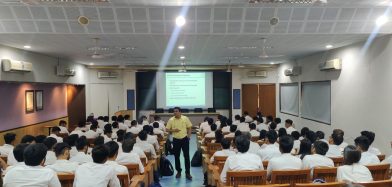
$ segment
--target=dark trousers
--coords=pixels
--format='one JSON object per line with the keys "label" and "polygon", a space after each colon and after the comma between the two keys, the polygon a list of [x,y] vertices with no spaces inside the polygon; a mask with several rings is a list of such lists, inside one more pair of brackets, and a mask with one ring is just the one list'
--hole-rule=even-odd
{"label": "dark trousers", "polygon": [[175,167],[177,171],[177,172],[181,173],[182,169],[181,168],[181,164],[180,159],[181,149],[182,149],[185,161],[185,172],[186,174],[190,174],[190,167],[189,148],[189,141],[188,137],[184,137],[186,138],[180,139],[173,138],[173,147],[175,159]]}

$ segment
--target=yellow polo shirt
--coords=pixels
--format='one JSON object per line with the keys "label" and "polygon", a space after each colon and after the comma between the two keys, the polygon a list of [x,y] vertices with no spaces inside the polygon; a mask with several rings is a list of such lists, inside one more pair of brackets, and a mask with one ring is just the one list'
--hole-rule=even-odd
{"label": "yellow polo shirt", "polygon": [[174,117],[171,117],[167,123],[166,129],[178,129],[181,131],[177,132],[172,132],[174,138],[178,139],[182,139],[187,136],[187,129],[192,127],[192,123],[190,121],[188,117],[181,115],[182,116],[178,119],[173,116]]}

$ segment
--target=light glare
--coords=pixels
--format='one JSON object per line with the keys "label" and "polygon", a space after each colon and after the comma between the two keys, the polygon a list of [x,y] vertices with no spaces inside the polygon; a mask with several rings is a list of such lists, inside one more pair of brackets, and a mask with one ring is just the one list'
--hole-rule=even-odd
{"label": "light glare", "polygon": [[176,25],[179,27],[183,27],[181,26],[185,25],[186,21],[184,17],[182,16],[178,16],[175,21],[176,21]]}

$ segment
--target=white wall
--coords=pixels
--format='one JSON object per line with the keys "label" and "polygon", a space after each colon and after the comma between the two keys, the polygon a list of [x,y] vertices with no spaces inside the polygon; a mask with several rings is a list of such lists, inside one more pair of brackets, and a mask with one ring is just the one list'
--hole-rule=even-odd
{"label": "white wall", "polygon": [[[284,120],[289,118],[293,120],[297,129],[306,126],[313,130],[323,130],[328,137],[334,128],[339,128],[345,131],[345,140],[352,145],[354,139],[359,135],[360,131],[365,130],[370,130],[376,132],[376,138],[374,145],[380,148],[383,153],[390,153],[390,145],[392,130],[389,125],[392,121],[389,117],[392,106],[392,65],[391,61],[392,57],[392,40],[391,36],[385,36],[376,39],[365,53],[361,53],[362,43],[326,52],[313,55],[299,59],[294,63],[293,62],[281,65],[278,71],[278,76],[279,82],[283,83],[305,81],[331,80],[331,125],[326,125],[285,114],[279,113],[279,99],[277,99],[277,115]],[[341,72],[320,72],[317,65],[322,61],[328,60],[341,57],[343,65]],[[297,77],[291,78],[284,76],[283,70],[293,66],[295,64],[302,66],[302,74]]]}

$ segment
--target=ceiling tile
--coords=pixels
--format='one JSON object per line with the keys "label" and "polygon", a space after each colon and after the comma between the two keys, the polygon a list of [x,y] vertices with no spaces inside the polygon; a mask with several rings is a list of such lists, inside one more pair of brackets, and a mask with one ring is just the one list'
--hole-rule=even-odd
{"label": "ceiling tile", "polygon": [[163,15],[164,9],[162,8],[149,8],[149,14],[150,20],[164,20]]}
{"label": "ceiling tile", "polygon": [[24,21],[23,20],[19,21],[19,22],[23,32],[37,32],[34,22],[35,21]]}
{"label": "ceiling tile", "polygon": [[257,31],[258,25],[257,27],[257,22],[245,22],[244,25],[243,32],[246,33],[256,33]]}
{"label": "ceiling tile", "polygon": [[229,15],[229,20],[242,20],[243,10],[243,8],[230,8]]}
{"label": "ceiling tile", "polygon": [[211,8],[199,8],[195,9],[197,10],[197,20],[203,21],[207,21],[210,20],[211,16]]}
{"label": "ceiling tile", "polygon": [[[96,7],[82,7],[83,15],[84,16],[88,17],[88,18],[93,20],[97,20],[99,19],[98,12]],[[78,14],[77,18],[79,16]]]}
{"label": "ceiling tile", "polygon": [[337,22],[335,25],[334,29],[334,33],[346,33],[348,26],[350,23],[348,22]]}
{"label": "ceiling tile", "polygon": [[261,15],[260,19],[263,20],[269,20],[274,17],[275,17],[275,8],[263,8],[261,11]]}
{"label": "ceiling tile", "polygon": [[384,14],[386,10],[384,9],[386,8],[373,8],[373,9],[369,17],[369,20],[375,20],[380,16]]}
{"label": "ceiling tile", "polygon": [[197,33],[210,33],[210,22],[197,22]]}
{"label": "ceiling tile", "polygon": [[290,20],[290,16],[291,14],[292,8],[278,8],[277,17],[281,20]]}
{"label": "ceiling tile", "polygon": [[[188,21],[190,22],[187,22],[185,27],[182,28],[183,32],[186,33],[196,33],[196,25],[195,27],[196,22]],[[171,24],[166,24],[166,30],[168,33],[168,31],[172,32],[171,31],[174,26],[174,22],[168,22]],[[172,28],[169,31],[168,28]],[[167,25],[171,25],[169,27]]]}
{"label": "ceiling tile", "polygon": [[164,23],[162,22],[150,22],[151,33],[164,33],[165,31],[164,27]]}
{"label": "ceiling tile", "polygon": [[279,24],[274,27],[274,33],[287,33],[288,23],[289,22],[279,22]]}
{"label": "ceiling tile", "polygon": [[113,9],[111,8],[99,8],[99,10],[98,8],[101,20],[114,20],[114,16]]}
{"label": "ceiling tile", "polygon": [[334,23],[335,22],[321,22],[319,28],[318,32],[321,33],[330,33],[332,30]]}
{"label": "ceiling tile", "polygon": [[226,22],[214,22],[213,25],[213,33],[226,33]]}
{"label": "ceiling tile", "polygon": [[261,22],[260,21],[259,26],[258,32],[261,33],[270,33],[271,29],[271,26],[269,22]]}
{"label": "ceiling tile", "polygon": [[290,22],[289,25],[288,29],[288,33],[301,33],[304,22]]}
{"label": "ceiling tile", "polygon": [[362,31],[363,26],[364,28],[365,22],[351,22],[350,26],[349,27],[347,32],[352,33],[361,33]]}
{"label": "ceiling tile", "polygon": [[228,28],[227,32],[230,33],[240,33],[241,31],[241,22],[228,22]]}
{"label": "ceiling tile", "polygon": [[11,11],[10,7],[6,6],[0,6],[0,19],[14,19],[14,17]]}
{"label": "ceiling tile", "polygon": [[[71,21],[76,21],[77,19],[81,14],[78,7],[64,7],[64,9],[68,19],[73,20]],[[72,31],[72,28],[71,29]]]}
{"label": "ceiling tile", "polygon": [[215,8],[214,11],[214,20],[227,20],[227,10],[229,9],[225,8]]}
{"label": "ceiling tile", "polygon": [[307,22],[305,25],[304,29],[304,33],[313,33],[317,32],[317,29],[319,25],[319,22]]}
{"label": "ceiling tile", "polygon": [[48,33],[54,32],[53,31],[51,25],[49,21],[36,21],[37,27],[39,32]]}
{"label": "ceiling tile", "polygon": [[182,9],[178,8],[171,7],[169,8],[165,8],[165,19],[169,21],[174,21],[179,14],[180,14],[181,10]]}
{"label": "ceiling tile", "polygon": [[60,7],[48,7],[48,10],[51,18],[54,19],[65,19],[65,16],[62,8]]}
{"label": "ceiling tile", "polygon": [[30,7],[30,9],[34,19],[48,19],[48,16],[47,15],[44,7]]}
{"label": "ceiling tile", "polygon": [[245,20],[259,20],[260,8],[246,8]]}
{"label": "ceiling tile", "polygon": [[121,33],[133,33],[132,23],[130,22],[120,22],[118,23],[119,25],[119,29]]}
{"label": "ceiling tile", "polygon": [[323,13],[323,8],[312,8],[309,10],[308,19],[309,20],[320,20]]}
{"label": "ceiling tile", "polygon": [[116,25],[115,22],[102,22],[101,25],[102,23],[102,28],[104,33],[117,33]]}
{"label": "ceiling tile", "polygon": [[190,20],[195,20],[196,16],[196,14],[195,16],[196,12],[195,8],[189,8],[187,13],[185,17],[187,18],[185,19],[189,21]]}
{"label": "ceiling tile", "polygon": [[101,25],[99,21],[90,21],[86,28],[87,28],[87,32],[96,34],[97,33],[102,33]]}
{"label": "ceiling tile", "polygon": [[5,32],[20,32],[20,30],[16,22],[17,21],[4,21],[6,20],[2,21],[3,26],[5,30]]}
{"label": "ceiling tile", "polygon": [[132,15],[134,20],[147,20],[146,11],[146,9],[144,8],[132,8]]}
{"label": "ceiling tile", "polygon": [[336,20],[338,14],[340,9],[338,8],[326,8],[322,19],[325,20]]}
{"label": "ceiling tile", "polygon": [[69,21],[70,28],[72,33],[85,33],[85,31],[84,27],[80,25],[77,21]]}
{"label": "ceiling tile", "polygon": [[136,33],[148,33],[149,31],[148,32],[148,27],[147,22],[134,22],[135,32]]}
{"label": "ceiling tile", "polygon": [[118,20],[127,21],[131,21],[131,16],[130,9],[128,8],[116,8],[115,11]]}
{"label": "ceiling tile", "polygon": [[68,33],[70,32],[69,29],[68,25],[66,21],[53,21],[53,25],[56,32],[59,33]]}
{"label": "ceiling tile", "polygon": [[352,20],[356,20],[360,21],[360,20],[364,21],[367,20],[368,17],[370,13],[370,9],[368,8],[358,8],[355,12],[355,13]]}
{"label": "ceiling tile", "polygon": [[292,15],[291,20],[304,20],[307,12],[308,12],[308,9],[306,8],[294,8],[293,11]]}
{"label": "ceiling tile", "polygon": [[355,9],[353,8],[343,8],[340,13],[339,20],[343,21],[344,20],[351,20],[355,12]]}

